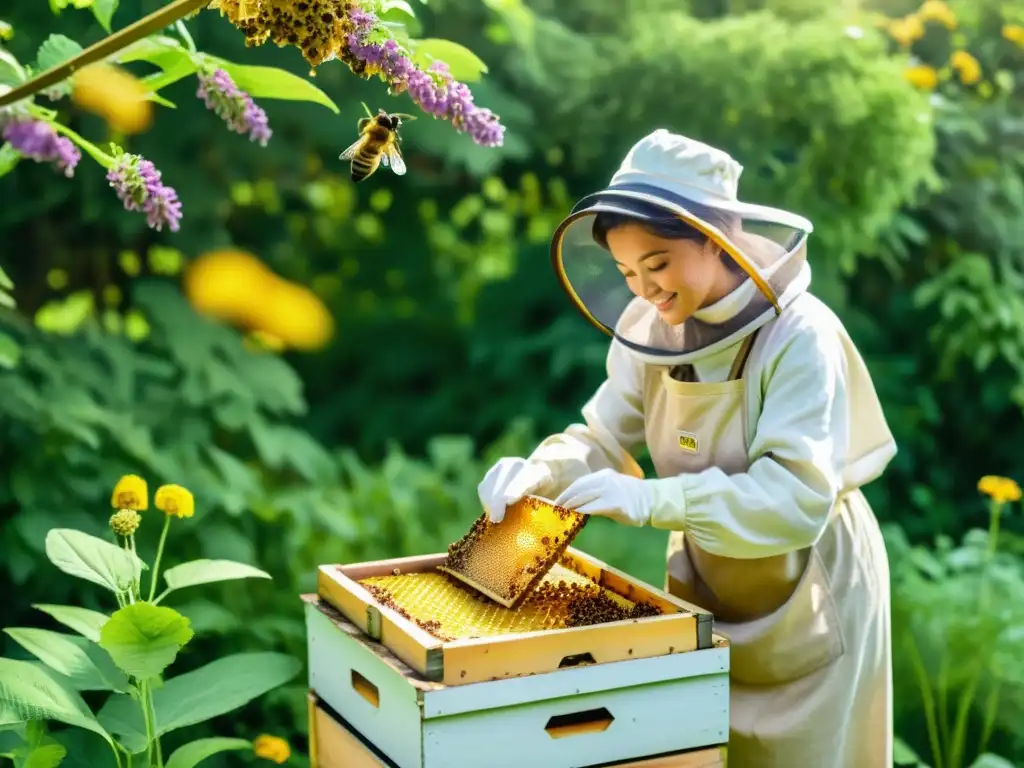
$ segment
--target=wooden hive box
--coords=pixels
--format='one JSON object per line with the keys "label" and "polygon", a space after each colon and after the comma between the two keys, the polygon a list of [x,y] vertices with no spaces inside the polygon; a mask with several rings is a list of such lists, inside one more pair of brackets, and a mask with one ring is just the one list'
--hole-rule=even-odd
{"label": "wooden hive box", "polygon": [[608,590],[633,601],[643,601],[657,606],[664,615],[564,629],[554,629],[475,639],[441,641],[404,616],[379,602],[358,580],[400,572],[406,574],[432,571],[446,559],[444,554],[400,558],[360,564],[319,566],[318,595],[368,636],[377,641],[426,679],[453,685],[547,672],[584,662],[597,664],[712,648],[712,615],[570,547],[564,556],[572,568]]}
{"label": "wooden hive box", "polygon": [[[309,695],[309,749],[311,768],[395,768],[396,765],[324,703],[311,691]],[[717,746],[607,764],[587,768],[727,768],[727,747]]]}
{"label": "wooden hive box", "polygon": [[[346,566],[321,566],[318,595],[305,595],[310,686],[322,706],[318,728],[332,730],[326,714],[388,765],[400,768],[466,768],[471,755],[473,768],[576,768],[666,757],[683,751],[716,748],[727,743],[729,725],[728,644],[712,634],[710,614],[633,579],[573,549],[568,550],[574,568],[625,597],[657,603],[663,615],[564,629],[552,629],[469,640],[441,641],[377,599],[357,582],[372,576],[430,570],[445,559],[443,554]],[[650,766],[677,766],[653,761]]]}

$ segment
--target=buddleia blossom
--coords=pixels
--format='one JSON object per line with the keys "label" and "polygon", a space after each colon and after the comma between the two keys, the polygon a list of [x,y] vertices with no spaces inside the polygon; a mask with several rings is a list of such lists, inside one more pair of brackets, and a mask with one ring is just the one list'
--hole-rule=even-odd
{"label": "buddleia blossom", "polygon": [[358,74],[382,74],[394,93],[408,92],[409,96],[424,112],[449,121],[460,132],[468,133],[477,144],[484,146],[500,146],[503,142],[505,129],[491,110],[476,106],[468,85],[455,80],[443,62],[435,62],[426,70],[418,69],[393,39],[380,43],[373,41],[373,33],[378,21],[374,14],[354,7],[347,16],[353,30],[346,36],[346,46],[341,58]]}
{"label": "buddleia blossom", "polygon": [[249,94],[239,88],[227,72],[221,68],[210,72],[200,72],[198,76],[199,84],[196,96],[202,99],[207,108],[213,111],[226,122],[231,130],[242,135],[248,134],[250,140],[266,146],[272,134],[266,112],[257,105]]}
{"label": "buddleia blossom", "polygon": [[73,176],[74,170],[81,158],[81,153],[69,139],[59,136],[54,128],[46,121],[20,117],[8,120],[3,128],[2,137],[14,149],[24,156],[37,162],[52,163],[69,178]]}
{"label": "buddleia blossom", "polygon": [[159,231],[166,225],[171,231],[178,231],[182,215],[181,204],[175,190],[162,182],[160,173],[151,162],[138,155],[120,152],[114,165],[107,174],[107,178],[126,210],[145,212],[148,226]]}

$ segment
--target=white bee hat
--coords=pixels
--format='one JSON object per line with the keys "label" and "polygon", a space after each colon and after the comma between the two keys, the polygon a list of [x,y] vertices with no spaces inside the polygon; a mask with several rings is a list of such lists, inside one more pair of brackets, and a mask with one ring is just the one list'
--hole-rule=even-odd
{"label": "white bee hat", "polygon": [[[791,212],[739,201],[737,191],[743,167],[727,153],[695,140],[659,128],[633,145],[606,188],[583,198],[556,230],[551,243],[551,260],[561,283],[576,307],[597,327],[616,338],[646,362],[674,365],[689,362],[735,343],[777,315],[810,285],[810,268],[806,261],[806,241],[813,228],[808,220]],[[638,220],[658,228],[691,233],[694,238],[711,238],[748,277],[738,290],[750,297],[744,309],[724,323],[714,324],[693,318],[676,327],[666,324],[654,306],[631,292],[598,234],[609,221]]]}

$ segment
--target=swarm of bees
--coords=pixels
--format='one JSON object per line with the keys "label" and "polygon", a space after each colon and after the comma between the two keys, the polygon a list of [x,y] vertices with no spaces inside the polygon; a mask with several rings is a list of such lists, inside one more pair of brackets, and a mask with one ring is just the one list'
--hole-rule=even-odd
{"label": "swarm of bees", "polygon": [[407,169],[401,152],[399,130],[403,120],[414,120],[416,116],[400,113],[389,113],[380,108],[375,117],[364,103],[368,117],[360,119],[357,124],[359,138],[339,155],[339,160],[350,160],[351,178],[357,183],[370,177],[380,166],[389,167],[397,176],[405,175]]}

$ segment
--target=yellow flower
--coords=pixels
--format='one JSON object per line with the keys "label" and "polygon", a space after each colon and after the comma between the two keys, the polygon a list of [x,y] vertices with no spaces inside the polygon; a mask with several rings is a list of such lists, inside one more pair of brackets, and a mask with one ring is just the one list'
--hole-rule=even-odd
{"label": "yellow flower", "polygon": [[72,99],[76,105],[103,118],[111,128],[125,134],[135,134],[146,130],[153,121],[153,104],[147,98],[147,91],[140,81],[124,70],[109,64],[101,63],[85,67],[72,78]]}
{"label": "yellow flower", "polygon": [[927,0],[921,6],[917,14],[923,21],[936,21],[942,24],[952,31],[957,28],[957,19],[955,14],[943,0]]}
{"label": "yellow flower", "polygon": [[962,82],[966,85],[971,85],[979,81],[981,77],[981,67],[976,58],[966,51],[960,50],[953,53],[950,60],[951,65],[958,73]]}
{"label": "yellow flower", "polygon": [[137,475],[126,475],[121,478],[116,485],[112,494],[111,505],[114,509],[126,509],[140,511],[148,510],[148,487],[146,481]]}
{"label": "yellow flower", "polygon": [[313,291],[303,286],[279,279],[260,300],[261,312],[255,329],[293,349],[310,350],[322,348],[334,334],[334,321],[328,310]]}
{"label": "yellow flower", "polygon": [[1024,26],[1016,24],[1005,24],[1002,29],[1002,36],[1007,40],[1019,46],[1024,47]]}
{"label": "yellow flower", "polygon": [[192,517],[194,513],[194,499],[192,494],[181,485],[162,485],[156,492],[154,502],[156,507],[168,515],[175,515],[180,518]]}
{"label": "yellow flower", "polygon": [[280,737],[264,734],[256,738],[253,742],[254,751],[257,757],[274,762],[278,764],[283,764],[288,760],[291,754],[289,745],[285,740]]}
{"label": "yellow flower", "polygon": [[978,490],[982,493],[989,496],[995,501],[1000,504],[1019,501],[1022,495],[1021,489],[1015,481],[1009,478],[998,476],[983,476],[978,484]]}
{"label": "yellow flower", "polygon": [[914,15],[910,15],[902,19],[891,20],[888,24],[889,33],[893,39],[897,41],[901,46],[906,47],[910,45],[915,41],[920,39],[924,34],[924,26],[920,18]]}
{"label": "yellow flower", "polygon": [[916,87],[923,90],[931,90],[935,88],[938,82],[938,73],[934,68],[926,65],[918,65],[907,68],[904,72],[904,76],[906,80]]}

